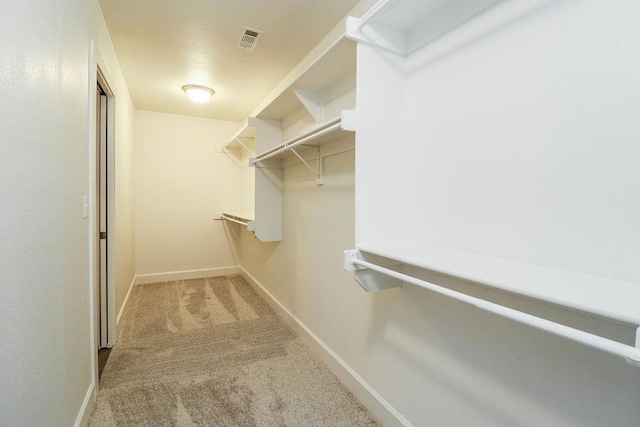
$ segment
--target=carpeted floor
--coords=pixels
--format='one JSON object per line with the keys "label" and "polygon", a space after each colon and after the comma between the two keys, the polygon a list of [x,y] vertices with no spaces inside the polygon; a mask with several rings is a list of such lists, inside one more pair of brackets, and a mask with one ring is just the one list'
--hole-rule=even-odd
{"label": "carpeted floor", "polygon": [[111,353],[101,379],[97,402],[89,426],[342,426],[379,426],[374,418],[303,343],[286,326],[241,276],[213,278],[140,285],[133,289],[123,317],[118,341]]}

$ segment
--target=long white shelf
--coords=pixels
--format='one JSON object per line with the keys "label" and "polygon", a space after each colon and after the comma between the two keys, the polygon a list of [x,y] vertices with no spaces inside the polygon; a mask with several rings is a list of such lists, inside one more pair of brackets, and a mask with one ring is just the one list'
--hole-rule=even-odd
{"label": "long white shelf", "polygon": [[640,326],[640,284],[538,266],[468,253],[436,248],[412,243],[391,243],[358,245],[357,249],[362,252],[382,257],[404,264],[410,265],[544,301],[626,323]]}
{"label": "long white shelf", "polygon": [[232,136],[227,144],[222,148],[224,149],[237,151],[244,150],[249,154],[253,153],[254,148],[255,144],[255,128],[249,125],[246,121],[243,126]]}
{"label": "long white shelf", "polygon": [[356,114],[354,110],[344,110],[340,117],[335,118],[326,122],[309,132],[305,133],[263,152],[256,155],[249,160],[250,165],[255,165],[255,163],[269,159],[281,157],[289,151],[293,150],[301,145],[318,146],[340,139],[355,131],[355,126]]}
{"label": "long white shelf", "polygon": [[255,117],[282,120],[293,111],[302,106],[311,110],[314,117],[319,122],[326,121],[322,114],[323,104],[338,93],[344,91],[348,86],[355,87],[356,53],[356,44],[343,35],[334,42],[319,58],[303,70],[284,88],[265,106],[257,113]]}
{"label": "long white shelf", "polygon": [[354,40],[375,45],[388,50],[407,55],[427,44],[503,0],[381,0],[371,8],[369,12],[360,19],[350,17],[347,21],[347,37]]}
{"label": "long white shelf", "polygon": [[365,287],[371,283],[372,276],[370,271],[392,280],[391,285],[405,282],[472,305],[477,308],[577,342],[623,358],[629,363],[640,368],[640,326],[637,330],[635,346],[624,343],[597,335],[559,323],[554,322],[537,316],[462,293],[403,273],[379,264],[362,259],[361,250],[345,251],[345,270],[355,271],[356,280]]}

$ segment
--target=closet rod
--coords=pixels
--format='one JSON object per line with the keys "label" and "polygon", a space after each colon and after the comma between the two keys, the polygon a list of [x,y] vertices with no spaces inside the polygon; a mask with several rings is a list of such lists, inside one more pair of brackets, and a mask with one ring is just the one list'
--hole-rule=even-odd
{"label": "closet rod", "polygon": [[364,26],[388,5],[393,0],[382,0],[377,3],[365,14],[362,17],[358,22],[356,26],[356,31],[360,31],[363,26]]}
{"label": "closet rod", "polygon": [[621,357],[634,366],[640,367],[640,348],[631,346],[541,318],[513,309],[430,283],[360,259],[353,259],[352,263],[388,276],[432,291],[472,305],[478,308],[557,335]]}
{"label": "closet rod", "polygon": [[305,137],[294,142],[288,142],[281,146],[256,156],[253,160],[253,163],[263,161],[287,151],[298,146],[321,137],[327,134],[329,134],[340,129],[342,125],[341,121],[338,120],[338,122],[330,126],[313,133]]}
{"label": "closet rod", "polygon": [[222,217],[222,219],[229,221],[246,226],[248,225],[249,220],[248,220],[245,222],[228,216],[223,214],[221,217]]}
{"label": "closet rod", "polygon": [[340,116],[326,122],[311,131],[291,139],[277,146],[271,148],[257,155],[257,157],[262,157],[277,151],[279,154],[284,146],[285,147],[309,136],[315,135],[318,132],[323,130],[328,127],[341,122],[341,116]]}

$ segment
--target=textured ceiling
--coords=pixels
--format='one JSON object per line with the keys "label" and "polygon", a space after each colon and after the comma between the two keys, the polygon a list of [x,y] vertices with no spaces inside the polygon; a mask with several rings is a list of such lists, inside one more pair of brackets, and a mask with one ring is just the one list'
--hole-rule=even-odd
{"label": "textured ceiling", "polygon": [[[241,121],[332,28],[357,4],[359,0],[99,0],[126,81],[136,108],[140,109],[237,121]],[[182,86],[189,83],[209,85],[217,92],[208,104],[192,104],[181,91]],[[262,30],[264,34],[253,51],[237,47],[236,43],[244,25]]]}

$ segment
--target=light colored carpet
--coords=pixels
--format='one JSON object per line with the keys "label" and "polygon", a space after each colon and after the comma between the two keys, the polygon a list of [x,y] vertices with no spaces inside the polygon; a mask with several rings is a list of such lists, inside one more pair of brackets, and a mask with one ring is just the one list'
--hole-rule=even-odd
{"label": "light colored carpet", "polygon": [[133,289],[123,317],[118,342],[112,351],[102,375],[98,397],[90,423],[92,427],[119,426],[379,426],[375,419],[304,344],[286,326],[241,276],[229,276],[212,278],[139,285]]}

